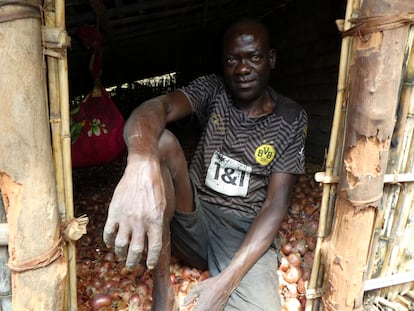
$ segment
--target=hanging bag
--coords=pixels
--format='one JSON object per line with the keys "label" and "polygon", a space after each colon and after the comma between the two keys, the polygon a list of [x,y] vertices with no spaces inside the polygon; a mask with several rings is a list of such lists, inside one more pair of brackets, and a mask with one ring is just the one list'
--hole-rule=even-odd
{"label": "hanging bag", "polygon": [[91,92],[85,97],[77,108],[71,111],[72,167],[79,167],[92,166],[104,164],[117,160],[124,154],[126,148],[123,138],[123,129],[125,124],[125,120],[101,83],[100,78],[102,71],[102,57],[100,48],[102,41],[102,35],[93,27],[83,26],[78,29],[78,34],[84,41],[85,46],[92,47],[94,51],[90,62],[89,69],[95,84]]}
{"label": "hanging bag", "polygon": [[72,138],[72,167],[81,167],[99,165],[111,162],[120,158],[125,151],[125,144],[123,138],[123,129],[125,121],[118,109],[103,86],[99,84],[85,97],[78,108],[72,112],[71,136]]}

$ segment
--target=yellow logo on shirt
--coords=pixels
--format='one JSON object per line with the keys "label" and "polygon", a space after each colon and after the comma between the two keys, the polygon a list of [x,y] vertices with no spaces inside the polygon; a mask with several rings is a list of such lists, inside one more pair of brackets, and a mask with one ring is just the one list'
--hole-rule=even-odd
{"label": "yellow logo on shirt", "polygon": [[275,155],[275,150],[273,146],[268,144],[261,144],[255,151],[255,156],[256,162],[263,166],[267,165],[274,159]]}

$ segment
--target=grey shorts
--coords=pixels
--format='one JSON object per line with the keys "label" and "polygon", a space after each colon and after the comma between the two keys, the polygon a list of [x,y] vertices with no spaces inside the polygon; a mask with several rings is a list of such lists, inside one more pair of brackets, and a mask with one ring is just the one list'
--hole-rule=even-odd
{"label": "grey shorts", "polygon": [[[175,253],[197,268],[206,268],[206,262],[211,275],[216,275],[228,265],[242,242],[252,221],[254,216],[203,201],[199,200],[195,193],[195,211],[191,213],[176,212],[171,224],[172,247]],[[224,310],[229,311],[281,311],[277,269],[278,265],[276,249],[270,248],[254,265],[245,276],[238,287],[232,294]]]}

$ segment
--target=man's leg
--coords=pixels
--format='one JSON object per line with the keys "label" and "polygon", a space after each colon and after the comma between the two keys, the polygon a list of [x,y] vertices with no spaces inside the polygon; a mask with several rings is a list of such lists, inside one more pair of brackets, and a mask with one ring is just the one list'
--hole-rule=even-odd
{"label": "man's leg", "polygon": [[249,271],[242,280],[238,288],[231,295],[224,310],[229,311],[249,310],[250,311],[277,311],[281,310],[281,302],[279,290],[279,284],[277,270],[278,265],[276,252],[273,248],[266,252]]}
{"label": "man's leg", "polygon": [[160,256],[159,261],[153,272],[153,279],[154,283],[153,292],[153,303],[152,310],[157,311],[177,310],[177,306],[174,305],[175,301],[174,294],[170,279],[170,255],[171,249],[170,232],[170,228],[169,224],[175,212],[176,208],[182,211],[193,211],[193,195],[187,167],[187,164],[184,153],[175,136],[170,132],[166,130],[162,135],[159,141],[159,152],[167,203],[167,208],[164,221],[163,236],[163,244]]}

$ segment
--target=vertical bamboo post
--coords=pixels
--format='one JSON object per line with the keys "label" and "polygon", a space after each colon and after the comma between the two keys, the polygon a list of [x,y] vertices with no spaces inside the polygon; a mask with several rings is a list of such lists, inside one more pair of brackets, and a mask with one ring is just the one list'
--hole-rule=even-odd
{"label": "vertical bamboo post", "polygon": [[[65,188],[65,176],[69,174],[64,172],[63,153],[63,145],[61,137],[62,129],[60,80],[59,69],[58,63],[60,58],[66,55],[66,44],[57,47],[54,54],[50,55],[46,54],[48,74],[48,87],[51,133],[56,182],[58,203],[60,216],[62,220],[67,220],[68,209],[72,209],[72,206],[67,206]],[[77,310],[77,293],[75,280],[76,271],[73,265],[74,259],[73,251],[69,251],[73,246],[70,240],[65,248],[65,255],[68,262],[69,272],[66,284],[64,299],[65,310]],[[66,29],[57,27],[56,18],[55,0],[47,0],[44,3],[45,35],[53,29],[57,29],[62,32]]]}
{"label": "vertical bamboo post", "polygon": [[37,1],[26,1],[24,2],[10,2],[1,6],[0,14],[3,18],[0,24],[0,36],[2,42],[6,42],[0,50],[0,67],[2,71],[0,78],[0,93],[2,97],[0,104],[0,132],[4,133],[0,142],[0,189],[4,200],[9,230],[9,248],[10,260],[9,265],[12,271],[13,296],[12,300],[13,310],[63,310],[62,291],[67,271],[67,266],[61,250],[62,246],[60,235],[60,220],[58,211],[48,116],[44,62],[41,43],[41,4]]}
{"label": "vertical bamboo post", "polygon": [[[74,215],[73,193],[72,174],[71,149],[70,120],[69,91],[68,73],[67,50],[65,49],[62,56],[58,61],[59,85],[61,125],[61,129],[62,159],[66,209],[66,215],[67,219],[72,219]],[[69,243],[67,248],[68,254],[69,278],[70,298],[69,296],[70,310],[75,311],[77,310],[76,266],[76,247],[75,243]],[[55,0],[56,16],[56,26],[62,29],[66,29],[65,16],[65,0]]]}
{"label": "vertical bamboo post", "polygon": [[[52,133],[52,146],[53,146],[59,209],[62,219],[70,220],[74,217],[73,204],[71,153],[70,121],[69,100],[68,75],[67,56],[67,46],[64,46],[58,50],[58,57],[47,56],[49,79],[50,118]],[[65,304],[69,310],[77,310],[76,264],[76,247],[73,241],[68,241],[65,252],[68,262],[69,272],[68,285],[65,297]],[[50,0],[45,2],[45,15],[46,27],[52,27],[64,31],[66,26],[65,23],[65,4],[63,0]]]}
{"label": "vertical bamboo post", "polygon": [[[394,122],[394,118],[398,102],[405,45],[408,34],[408,25],[386,31],[376,30],[368,34],[361,33],[353,38],[353,43],[349,71],[349,97],[347,110],[343,161],[338,192],[333,230],[323,244],[321,251],[325,272],[323,303],[325,310],[354,310],[362,307],[363,287],[373,230],[376,219],[378,205],[382,195],[387,158]],[[388,0],[381,1],[365,0],[362,5],[360,17],[367,17],[404,12],[414,4],[404,0],[398,3]]]}

